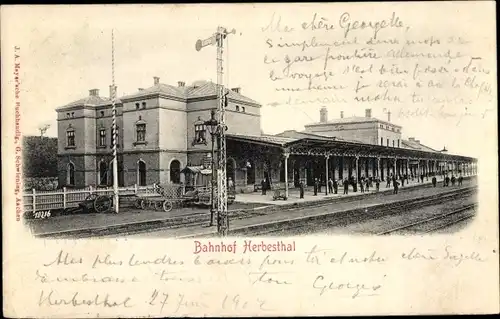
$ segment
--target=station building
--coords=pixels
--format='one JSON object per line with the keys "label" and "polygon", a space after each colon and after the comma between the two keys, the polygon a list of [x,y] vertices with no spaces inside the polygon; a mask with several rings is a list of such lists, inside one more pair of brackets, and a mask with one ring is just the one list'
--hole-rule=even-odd
{"label": "station building", "polygon": [[[373,118],[370,109],[366,110],[364,116],[346,118],[341,111],[339,118],[329,120],[326,106],[320,109],[319,122],[306,125],[303,131],[290,130],[274,135],[263,134],[261,130],[261,104],[243,95],[240,88],[232,88],[229,92],[226,112],[227,136],[227,175],[233,180],[238,192],[254,191],[254,185],[259,185],[263,179],[273,183],[283,183],[286,188],[299,186],[301,179],[311,186],[317,177],[323,183],[330,178],[338,179],[378,176],[383,180],[392,174],[403,174],[414,175],[450,172],[454,174],[474,174],[477,162],[474,158],[449,154],[444,150],[438,151],[424,145],[414,138],[403,139],[401,126],[391,122],[389,112],[386,120]],[[211,138],[203,122],[209,119],[211,111],[217,107],[216,84],[208,81],[198,81],[189,86],[180,80],[176,86],[160,83],[159,77],[154,77],[151,88],[138,88],[136,93],[120,97],[115,103],[117,111],[118,179],[120,186],[161,184],[204,185],[209,183],[211,152]],[[56,109],[58,124],[58,161],[59,185],[78,188],[88,186],[111,185],[113,180],[112,171],[112,99],[100,95],[98,89],[92,89],[86,97]]]}

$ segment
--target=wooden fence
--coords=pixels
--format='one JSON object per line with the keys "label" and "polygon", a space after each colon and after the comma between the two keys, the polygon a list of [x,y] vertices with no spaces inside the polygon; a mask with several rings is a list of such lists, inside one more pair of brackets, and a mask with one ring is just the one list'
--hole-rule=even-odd
{"label": "wooden fence", "polygon": [[[71,189],[63,188],[62,190],[50,191],[37,191],[34,189],[29,193],[25,192],[23,195],[24,212],[32,212],[45,210],[70,208],[77,207],[79,203],[85,200],[90,194],[94,193],[100,195],[106,195],[111,196],[115,193],[112,187],[106,188],[94,188],[90,186],[84,189]],[[118,190],[119,196],[144,196],[161,193],[164,197],[171,198],[180,197],[184,192],[184,186],[178,185],[160,185],[155,184],[147,186],[140,186],[120,187]]]}

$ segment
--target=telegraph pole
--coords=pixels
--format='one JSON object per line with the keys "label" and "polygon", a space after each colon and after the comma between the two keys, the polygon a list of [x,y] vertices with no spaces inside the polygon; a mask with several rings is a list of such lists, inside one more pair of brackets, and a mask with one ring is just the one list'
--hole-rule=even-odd
{"label": "telegraph pole", "polygon": [[223,82],[223,77],[224,73],[223,66],[223,57],[224,41],[228,34],[235,33],[234,29],[229,33],[226,28],[218,27],[217,32],[207,39],[196,41],[196,48],[197,52],[207,45],[217,45],[217,118],[218,122],[217,133],[218,144],[217,169],[217,229],[220,236],[227,236],[229,228],[229,224],[227,210],[227,191],[226,168],[226,143],[225,134],[227,127],[225,124],[225,108],[227,105],[227,94]]}
{"label": "telegraph pole", "polygon": [[113,29],[111,34],[112,46],[112,87],[111,91],[112,109],[112,118],[113,150],[113,185],[114,195],[115,213],[119,213],[119,205],[118,182],[118,178],[117,155],[117,143],[116,114],[116,96],[115,73],[114,46],[114,31]]}

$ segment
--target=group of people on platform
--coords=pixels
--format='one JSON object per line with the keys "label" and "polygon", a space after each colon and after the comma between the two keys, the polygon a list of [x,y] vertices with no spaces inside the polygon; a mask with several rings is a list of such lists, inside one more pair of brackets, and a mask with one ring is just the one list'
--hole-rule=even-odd
{"label": "group of people on platform", "polygon": [[[338,194],[339,187],[343,187],[343,194],[347,195],[349,192],[349,188],[352,187],[353,192],[358,192],[358,186],[361,193],[369,192],[374,186],[376,192],[379,192],[382,180],[378,177],[369,176],[367,179],[363,174],[357,182],[353,176],[343,179],[341,178],[337,180],[330,177],[326,184],[328,194]],[[406,174],[397,176],[392,174],[386,178],[386,188],[393,187],[393,194],[398,194],[399,186],[404,187],[405,183],[409,184],[409,180],[414,181],[416,177],[418,182],[423,183],[426,178],[432,177],[432,183],[433,187],[437,187],[437,178],[435,173],[428,173],[417,176],[412,174],[408,175]],[[447,173],[443,173],[443,187],[449,186],[450,182],[453,187],[458,182],[458,186],[462,186],[463,178],[461,174],[457,179],[453,173],[450,178]],[[316,196],[322,192],[322,186],[325,184],[317,178],[314,181],[313,186],[314,196]],[[264,179],[261,181],[262,195],[266,195],[266,190],[271,189],[271,182]],[[305,183],[302,179],[299,184],[300,198],[304,198],[305,189],[306,187]]]}

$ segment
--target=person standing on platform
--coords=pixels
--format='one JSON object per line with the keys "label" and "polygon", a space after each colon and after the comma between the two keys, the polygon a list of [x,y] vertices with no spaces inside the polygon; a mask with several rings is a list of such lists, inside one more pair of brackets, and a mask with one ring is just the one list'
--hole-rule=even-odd
{"label": "person standing on platform", "polygon": [[458,177],[458,186],[462,186],[463,178],[461,175]]}
{"label": "person standing on platform", "polygon": [[304,197],[304,190],[305,186],[304,185],[304,181],[301,180],[299,185],[300,189],[300,199],[303,199]]}
{"label": "person standing on platform", "polygon": [[395,179],[394,178],[393,184],[394,190],[393,194],[398,194],[398,190],[399,182]]}
{"label": "person standing on platform", "polygon": [[436,177],[434,176],[432,179],[432,183],[433,187],[436,187],[437,181]]}
{"label": "person standing on platform", "polygon": [[348,194],[349,182],[347,178],[345,178],[343,182],[344,192],[344,194],[348,195],[346,194]]}
{"label": "person standing on platform", "polygon": [[452,175],[451,180],[452,187],[453,186],[455,186],[456,179],[454,175]]}
{"label": "person standing on platform", "polygon": [[448,187],[450,182],[450,178],[451,177],[447,176],[445,178],[445,183],[446,187]]}
{"label": "person standing on platform", "polygon": [[365,191],[368,192],[369,192],[370,185],[371,181],[371,177],[368,179],[366,179],[365,186]]}
{"label": "person standing on platform", "polygon": [[360,192],[363,193],[364,193],[364,181],[363,176],[359,181],[360,188]]}
{"label": "person standing on platform", "polygon": [[420,176],[420,181],[422,184],[424,180],[424,176],[423,172]]}
{"label": "person standing on platform", "polygon": [[328,192],[329,194],[333,193],[333,185],[334,183],[331,177],[330,177],[328,181]]}
{"label": "person standing on platform", "polygon": [[335,179],[333,182],[334,195],[335,194],[339,193],[338,192],[338,186],[339,182]]}
{"label": "person standing on platform", "polygon": [[314,181],[314,196],[317,196],[318,191],[318,187],[319,183],[317,177]]}
{"label": "person standing on platform", "polygon": [[380,180],[377,176],[375,180],[376,192],[379,192],[380,184]]}
{"label": "person standing on platform", "polygon": [[392,175],[389,177],[387,177],[387,181],[386,188],[389,188],[391,184],[392,176]]}
{"label": "person standing on platform", "polygon": [[402,174],[400,177],[401,182],[401,186],[404,187],[404,177]]}
{"label": "person standing on platform", "polygon": [[267,183],[265,179],[262,179],[261,183],[262,195],[266,195],[267,185]]}

